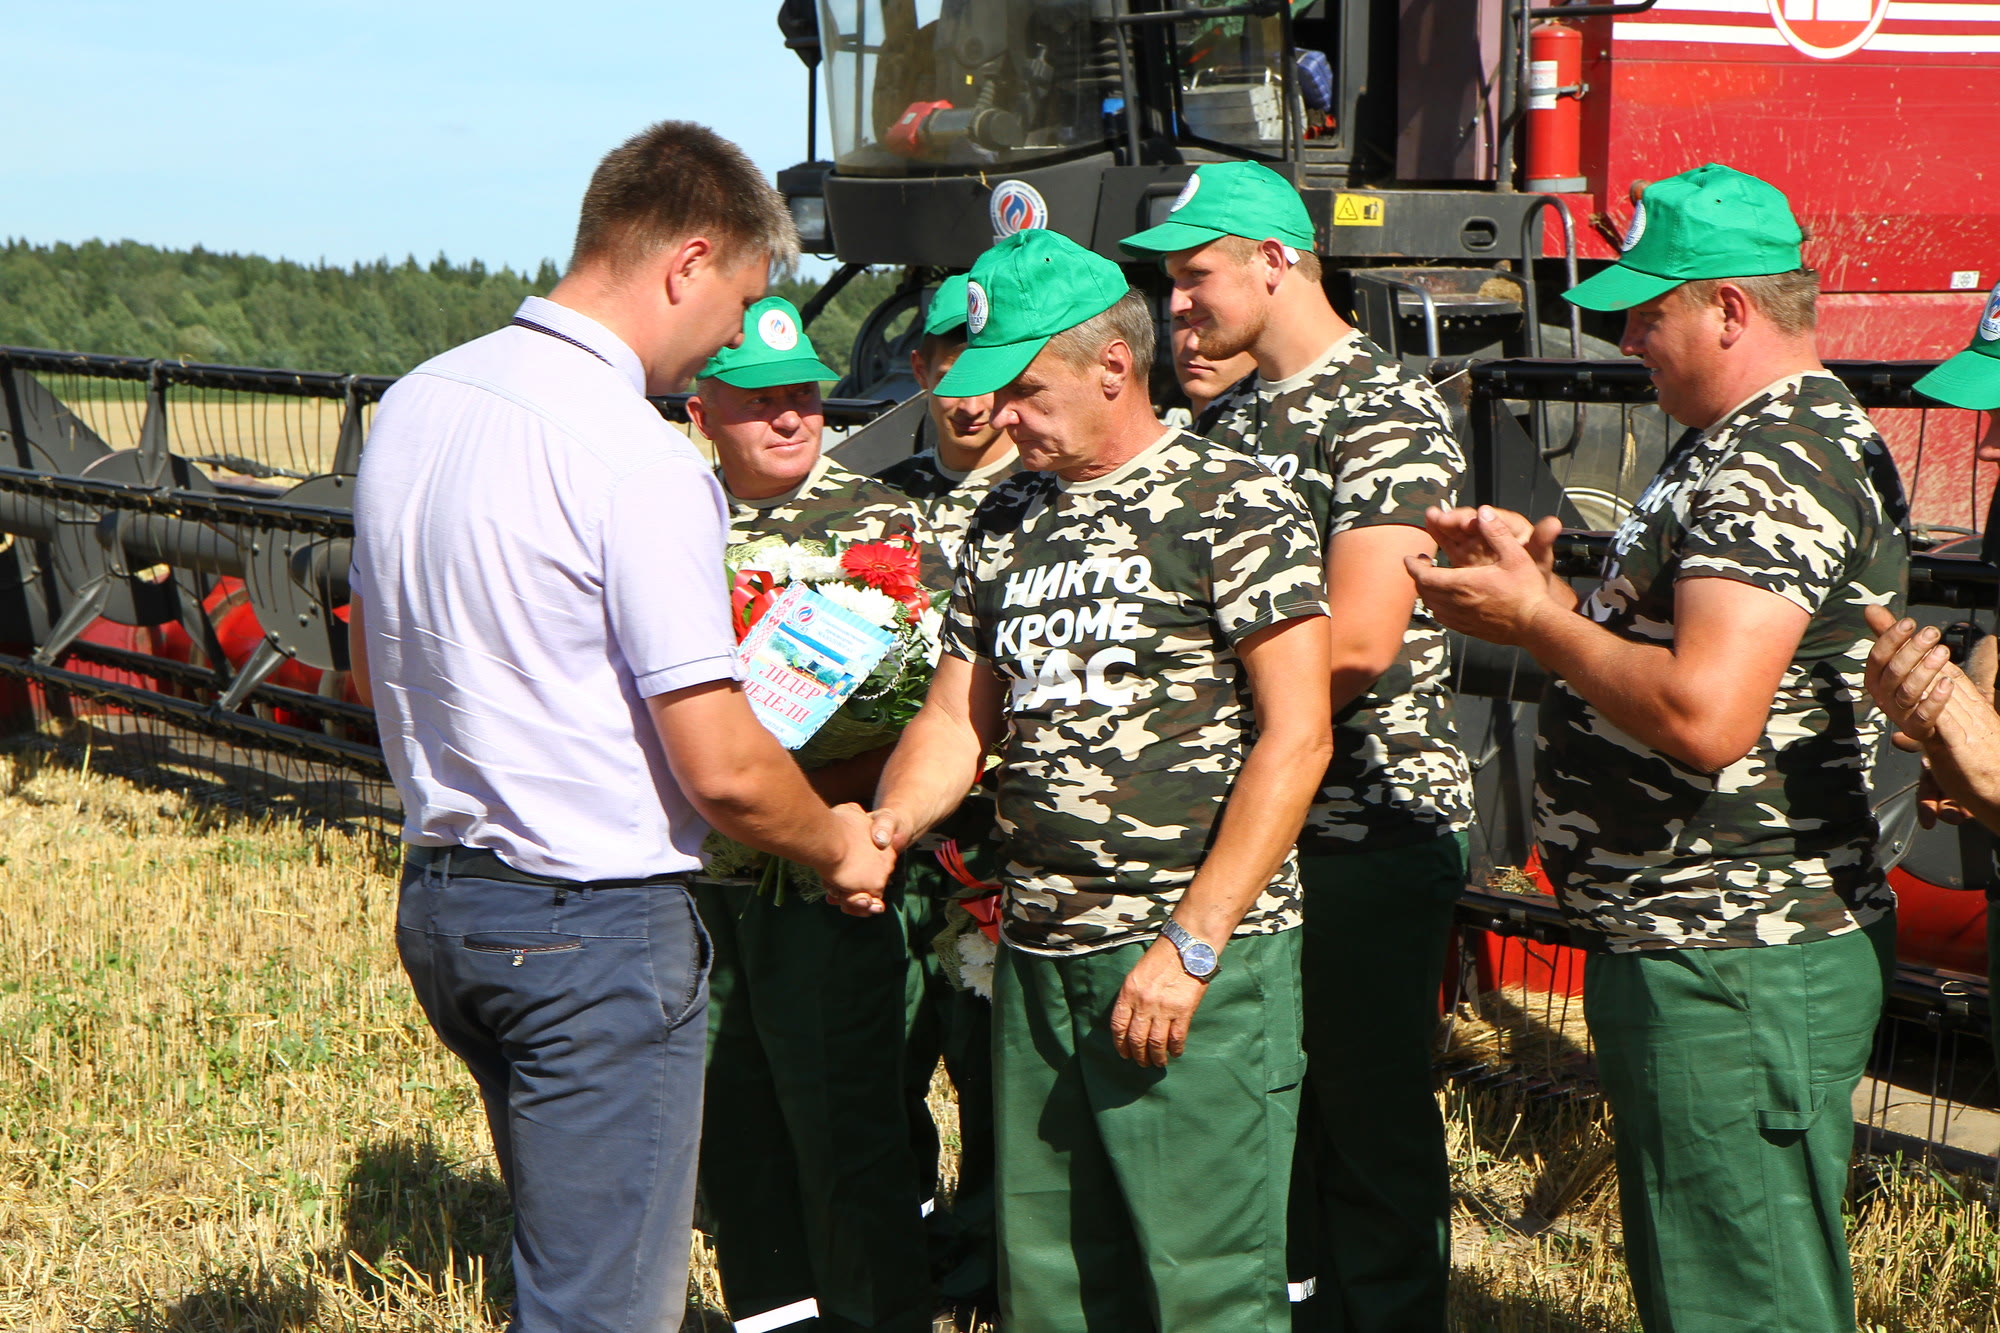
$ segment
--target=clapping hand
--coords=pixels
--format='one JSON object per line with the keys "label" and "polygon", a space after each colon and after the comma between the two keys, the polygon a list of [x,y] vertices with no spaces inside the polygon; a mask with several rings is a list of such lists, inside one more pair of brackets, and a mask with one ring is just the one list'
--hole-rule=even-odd
{"label": "clapping hand", "polygon": [[1483,506],[1448,510],[1434,507],[1426,513],[1426,527],[1451,565],[1443,568],[1426,556],[1406,556],[1405,565],[1431,613],[1450,629],[1501,645],[1522,643],[1534,619],[1552,606],[1553,544],[1562,529],[1559,519],[1548,518],[1535,525],[1513,512]]}
{"label": "clapping hand", "polygon": [[1953,824],[1972,816],[1991,827],[2000,822],[2000,719],[1982,690],[1953,663],[1936,629],[1893,617],[1885,608],[1870,605],[1863,614],[1878,637],[1868,657],[1864,678],[1868,689],[1898,731],[1891,739],[1902,749],[1923,752],[1927,767],[1919,798],[1919,820],[1928,828],[1940,819]]}
{"label": "clapping hand", "polygon": [[1451,508],[1432,506],[1425,513],[1425,528],[1439,545],[1441,554],[1452,567],[1464,568],[1497,563],[1498,556],[1481,532],[1479,524],[1482,514],[1488,515],[1500,522],[1519,544],[1527,545],[1536,532],[1536,525],[1517,512],[1492,506]]}

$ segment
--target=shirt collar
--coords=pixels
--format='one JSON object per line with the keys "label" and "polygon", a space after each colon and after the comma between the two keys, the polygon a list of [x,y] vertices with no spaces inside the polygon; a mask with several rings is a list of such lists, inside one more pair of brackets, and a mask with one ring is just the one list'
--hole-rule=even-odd
{"label": "shirt collar", "polygon": [[528,296],[517,310],[516,316],[572,339],[600,357],[630,383],[636,393],[645,394],[645,372],[638,355],[616,335],[596,321],[572,309],[542,297]]}
{"label": "shirt collar", "polygon": [[1110,472],[1098,477],[1079,481],[1066,480],[1055,474],[1058,487],[1068,493],[1086,492],[1116,486],[1142,468],[1151,464],[1165,447],[1183,433],[1179,427],[1167,426],[1151,444]]}
{"label": "shirt collar", "polygon": [[1702,439],[1715,439],[1752,405],[1770,397],[1774,397],[1799,385],[1812,374],[1824,375],[1828,372],[1797,372],[1780,378],[1764,386],[1737,404],[1701,433]]}
{"label": "shirt collar", "polygon": [[1324,352],[1295,374],[1280,380],[1267,380],[1259,373],[1256,380],[1257,387],[1265,394],[1276,395],[1304,386],[1326,372],[1337,362],[1343,363],[1349,359],[1348,354],[1358,334],[1358,329],[1350,327],[1333,341]]}

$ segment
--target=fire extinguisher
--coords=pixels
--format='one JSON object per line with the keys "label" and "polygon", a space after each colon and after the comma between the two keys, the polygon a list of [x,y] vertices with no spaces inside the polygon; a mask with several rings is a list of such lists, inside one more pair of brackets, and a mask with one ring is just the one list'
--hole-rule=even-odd
{"label": "fire extinguisher", "polygon": [[1561,22],[1546,20],[1536,23],[1530,31],[1529,94],[1527,118],[1526,188],[1532,192],[1571,193],[1587,189],[1580,165],[1581,114],[1580,100],[1586,90],[1582,82],[1583,40],[1579,29]]}

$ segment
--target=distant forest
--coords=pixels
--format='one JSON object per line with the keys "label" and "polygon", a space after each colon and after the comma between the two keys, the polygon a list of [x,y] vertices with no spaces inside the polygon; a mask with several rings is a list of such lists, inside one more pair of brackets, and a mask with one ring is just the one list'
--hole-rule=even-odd
{"label": "distant forest", "polygon": [[[12,239],[0,245],[0,344],[242,365],[348,373],[400,374],[440,351],[505,324],[524,295],[547,293],[560,275],[547,260],[534,275],[439,257],[425,266],[412,258],[339,267],[195,250],[168,250],[131,241],[40,245]],[[867,274],[850,284],[815,322],[810,332],[827,363],[844,372],[861,318],[894,286],[894,276]],[[773,283],[772,291],[802,305],[820,284],[793,279]]]}

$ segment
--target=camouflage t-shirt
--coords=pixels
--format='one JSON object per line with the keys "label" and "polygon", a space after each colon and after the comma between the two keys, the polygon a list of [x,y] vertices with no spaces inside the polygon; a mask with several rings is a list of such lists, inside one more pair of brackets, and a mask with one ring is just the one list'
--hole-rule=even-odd
{"label": "camouflage t-shirt", "polygon": [[841,544],[874,541],[907,533],[919,543],[924,584],[936,592],[950,587],[951,571],[938,553],[916,504],[874,479],[852,471],[823,455],[801,485],[776,497],[744,501],[724,489],[730,516],[728,543],[734,545],[775,536],[789,542],[812,540]]}
{"label": "camouflage t-shirt", "polygon": [[959,474],[944,468],[933,447],[897,463],[877,474],[877,481],[914,501],[925,519],[946,565],[955,570],[966,531],[977,508],[996,483],[1020,469],[1018,455],[1011,447],[1002,457],[982,468]]}
{"label": "camouflage t-shirt", "polygon": [[[1359,333],[1354,332],[1306,370],[1280,382],[1249,376],[1219,397],[1201,416],[1208,437],[1256,456],[1295,487],[1315,520],[1323,548],[1342,531],[1380,525],[1423,526],[1427,507],[1455,504],[1465,470],[1464,456],[1436,391]],[[1456,742],[1444,630],[1418,601],[1395,663],[1335,717],[1334,757],[1300,839],[1300,850],[1316,854],[1395,846],[1434,838],[1466,827],[1472,819],[1470,769]]]}
{"label": "camouflage t-shirt", "polygon": [[1536,821],[1541,857],[1568,915],[1592,945],[1616,952],[1810,942],[1851,932],[1881,917],[1894,903],[1875,855],[1877,829],[1868,798],[1872,756],[1884,724],[1862,683],[1871,637],[1862,612],[1867,605],[1901,606],[1908,576],[1906,511],[1895,467],[1872,425],[1838,379],[1815,373],[1774,383],[1703,433],[1684,435],[1618,531],[1603,582],[1579,610],[1629,641],[1673,643],[1676,579],[1720,576],[1774,592],[1812,615],[1756,745],[1743,759],[1710,776],[1626,735],[1560,679],[1550,685],[1541,712]]}
{"label": "camouflage t-shirt", "polygon": [[[1162,927],[1207,853],[1234,780],[1253,742],[1255,718],[1246,673],[1233,645],[1271,624],[1324,613],[1323,568],[1310,519],[1290,490],[1248,458],[1171,430],[1146,450],[1104,478],[1071,483],[1051,473],[1024,472],[996,486],[973,520],[946,626],[945,652],[992,667],[1008,690],[997,808],[1006,846],[1003,929],[1012,945],[1046,955],[1091,952],[1150,937]],[[1295,861],[1290,858],[1242,919],[1237,935],[1270,934],[1301,920]]]}

